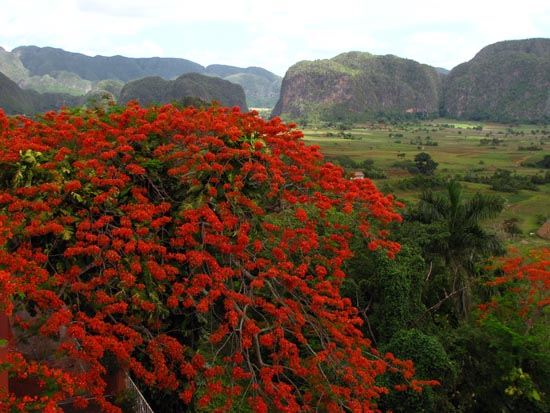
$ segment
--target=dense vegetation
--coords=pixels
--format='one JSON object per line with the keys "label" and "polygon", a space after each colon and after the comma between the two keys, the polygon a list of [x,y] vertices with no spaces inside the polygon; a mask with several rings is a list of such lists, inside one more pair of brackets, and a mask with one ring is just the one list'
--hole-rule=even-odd
{"label": "dense vegetation", "polygon": [[[437,173],[444,165],[433,153],[419,152],[409,173],[418,178],[419,201],[404,206],[379,192],[370,179],[347,179],[345,169],[325,161],[316,146],[305,146],[301,132],[274,119],[266,122],[254,115],[215,106],[201,110],[168,106],[144,109],[133,103],[126,108],[113,106],[48,113],[36,119],[1,117],[1,198],[0,309],[11,317],[18,341],[5,368],[15,377],[41,377],[45,398],[14,399],[14,394],[1,393],[3,412],[50,409],[67,396],[77,396],[77,405],[89,394],[106,410],[115,408],[106,396],[102,372],[123,369],[134,378],[156,410],[166,412],[211,412],[344,411],[547,412],[550,389],[550,359],[548,313],[550,306],[550,253],[547,249],[517,252],[502,258],[504,241],[483,224],[503,211],[503,199],[496,195],[466,191],[467,184]],[[41,337],[49,351],[39,358],[24,345],[29,337]],[[341,141],[356,141],[356,129],[341,127]],[[360,165],[373,172],[376,163],[366,160]],[[393,127],[392,140],[407,132]],[[79,360],[87,369],[70,369]]]}
{"label": "dense vegetation", "polygon": [[[344,267],[353,255],[353,244],[360,242],[359,250],[382,259],[394,256],[401,249],[384,228],[399,218],[392,196],[384,196],[367,180],[349,181],[339,167],[324,162],[317,148],[304,145],[301,133],[275,120],[265,122],[255,115],[213,106],[206,110],[168,106],[145,109],[135,105],[48,113],[37,119],[0,117],[1,144],[0,165],[1,196],[0,309],[11,317],[17,339],[0,370],[7,369],[14,378],[36,378],[43,389],[37,396],[21,397],[0,391],[2,411],[54,411],[58,401],[75,396],[77,405],[84,406],[90,396],[101,409],[118,411],[105,396],[104,372],[122,369],[132,375],[158,411],[355,412],[377,410],[379,396],[399,390],[417,392],[434,381],[415,378],[412,363],[375,349],[361,331],[362,320],[351,299],[341,295],[340,288],[347,285]],[[49,349],[37,358],[36,347]],[[29,350],[24,341],[32,339],[35,345]]]}
{"label": "dense vegetation", "polygon": [[[384,191],[394,194],[407,205],[402,213],[404,221],[389,231],[401,245],[401,251],[393,261],[373,261],[371,257],[351,264],[347,279],[355,281],[346,292],[368,318],[369,336],[401,357],[414,359],[417,373],[427,371],[443,385],[426,391],[423,399],[402,397],[391,398],[393,411],[504,412],[527,411],[544,412],[550,409],[547,402],[550,382],[548,363],[548,307],[550,267],[548,259],[547,240],[536,235],[542,224],[548,220],[548,199],[550,188],[546,167],[549,131],[545,125],[501,125],[440,119],[436,121],[419,121],[349,124],[309,124],[305,132],[307,143],[320,145],[327,158],[345,167],[351,177],[359,170],[371,176]],[[515,246],[521,250],[510,255],[505,246]],[[431,174],[422,174],[423,166],[431,164]],[[491,256],[503,255],[508,258],[492,261]],[[398,352],[392,342],[402,346]],[[543,252],[528,252],[543,247]]]}

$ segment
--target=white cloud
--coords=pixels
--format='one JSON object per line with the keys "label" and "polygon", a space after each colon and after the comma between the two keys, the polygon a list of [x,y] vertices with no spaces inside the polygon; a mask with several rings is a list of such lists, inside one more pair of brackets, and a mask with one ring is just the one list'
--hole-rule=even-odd
{"label": "white cloud", "polygon": [[332,57],[343,52],[358,50],[378,54],[392,54],[428,64],[450,68],[473,57],[481,48],[497,41],[531,37],[550,37],[550,3],[537,0],[514,2],[467,0],[452,4],[434,0],[417,1],[403,0],[342,0],[327,2],[308,0],[280,0],[273,2],[263,0],[209,0],[201,2],[186,2],[179,0],[4,0],[0,21],[0,45],[9,50],[20,45],[52,46],[86,54],[183,57],[202,64],[221,63],[243,66],[258,65],[283,75],[289,66],[299,61]]}

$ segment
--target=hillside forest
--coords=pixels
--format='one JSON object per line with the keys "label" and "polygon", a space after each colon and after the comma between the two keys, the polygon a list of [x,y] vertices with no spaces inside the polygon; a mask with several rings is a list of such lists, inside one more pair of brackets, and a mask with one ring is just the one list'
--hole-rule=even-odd
{"label": "hillside forest", "polygon": [[[539,106],[548,85],[549,40],[497,42],[448,73],[397,57],[348,52],[327,61],[299,62],[284,75],[271,115],[250,109],[244,87],[228,80],[235,68],[227,67],[216,76],[192,72],[165,77],[159,75],[115,81],[119,92],[86,97],[23,89],[8,76],[0,76],[0,98],[31,110],[0,110],[0,333],[0,391],[0,412],[137,412],[142,397],[154,412],[490,412],[549,412],[550,408],[550,225],[547,206],[550,189],[550,107]],[[66,57],[64,52],[25,47],[8,54],[13,67],[25,67],[27,79],[43,76]],[[117,377],[132,381],[139,392],[112,385]],[[503,58],[508,64],[491,66],[492,76],[487,76],[487,61]],[[60,106],[47,107],[50,97],[68,99]],[[500,103],[483,103],[487,92]],[[154,62],[144,61],[137,66],[144,70]],[[39,65],[47,55],[51,66]],[[140,101],[141,90],[151,97]]]}

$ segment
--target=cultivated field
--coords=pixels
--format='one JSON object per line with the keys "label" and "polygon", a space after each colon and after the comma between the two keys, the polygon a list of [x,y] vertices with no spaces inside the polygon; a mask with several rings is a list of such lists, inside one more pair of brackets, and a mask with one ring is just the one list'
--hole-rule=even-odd
{"label": "cultivated field", "polygon": [[514,219],[521,230],[521,234],[506,237],[513,244],[540,244],[548,242],[528,234],[536,232],[544,219],[550,217],[550,183],[536,185],[537,190],[520,189],[516,192],[500,192],[492,190],[490,184],[478,182],[484,177],[490,177],[498,171],[510,171],[513,176],[528,176],[537,175],[544,177],[549,170],[532,165],[550,153],[550,127],[543,125],[509,125],[473,122],[455,122],[445,119],[419,122],[404,122],[396,124],[368,123],[352,125],[336,124],[310,125],[302,129],[307,143],[320,146],[323,154],[328,157],[354,161],[358,166],[346,165],[349,171],[362,170],[366,160],[372,162],[372,167],[384,173],[386,178],[372,178],[381,190],[392,193],[407,204],[415,203],[420,190],[416,188],[403,188],[402,182],[414,176],[406,167],[414,164],[414,157],[421,152],[427,152],[437,164],[436,176],[448,178],[455,177],[460,179],[468,192],[487,192],[501,194],[506,200],[506,208],[497,221],[490,224],[498,231],[505,220]]}

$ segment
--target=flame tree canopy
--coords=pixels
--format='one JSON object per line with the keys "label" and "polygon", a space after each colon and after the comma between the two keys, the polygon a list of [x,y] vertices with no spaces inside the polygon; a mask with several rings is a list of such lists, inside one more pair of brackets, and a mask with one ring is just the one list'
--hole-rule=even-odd
{"label": "flame tree canopy", "polygon": [[[359,330],[360,319],[350,300],[342,298],[338,289],[345,275],[341,265],[353,255],[349,245],[351,231],[361,231],[371,249],[386,249],[391,257],[400,246],[388,240],[384,225],[399,219],[392,196],[383,196],[368,179],[348,180],[338,166],[324,162],[317,147],[305,146],[301,132],[277,119],[264,121],[255,114],[214,106],[207,109],[164,107],[142,108],[133,103],[125,107],[65,110],[47,113],[36,119],[22,117],[8,118],[0,110],[0,310],[11,318],[14,330],[20,335],[44,337],[53,348],[47,359],[30,359],[13,347],[1,368],[14,376],[35,377],[42,386],[43,395],[19,398],[0,388],[0,411],[56,411],[58,401],[73,397],[83,407],[90,396],[106,411],[121,411],[106,399],[104,373],[115,368],[129,373],[143,388],[174,395],[184,411],[376,412],[376,399],[391,390],[383,387],[379,378],[390,373],[401,374],[403,384],[396,387],[419,389],[426,383],[415,381],[412,364],[377,352]],[[68,369],[55,362],[68,359],[82,368]]]}

